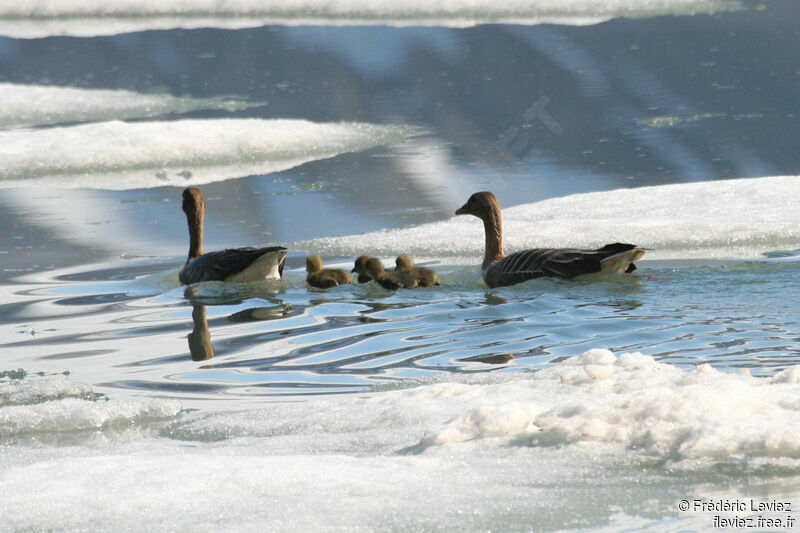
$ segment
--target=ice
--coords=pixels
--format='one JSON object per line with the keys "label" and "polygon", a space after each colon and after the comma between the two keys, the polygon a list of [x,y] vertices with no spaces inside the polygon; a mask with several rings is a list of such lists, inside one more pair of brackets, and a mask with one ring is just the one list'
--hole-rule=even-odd
{"label": "ice", "polygon": [[180,406],[175,402],[115,402],[101,403],[68,397],[57,402],[46,402],[33,405],[19,406],[7,406],[0,409],[0,437],[20,436],[32,433],[50,434],[63,431],[90,431],[106,428],[127,426],[139,420],[170,418],[178,412]]}
{"label": "ice", "polygon": [[[235,415],[223,414],[179,423],[168,432],[175,437],[188,440],[220,440],[247,437],[291,438],[293,449],[385,453],[411,447],[423,452],[428,448],[486,439],[493,440],[492,447],[504,443],[536,447],[563,446],[600,442],[666,460],[703,459],[727,459],[733,456],[800,458],[800,380],[794,366],[770,378],[752,377],[748,372],[726,373],[704,364],[692,369],[682,369],[637,352],[617,355],[606,349],[593,349],[530,375],[489,376],[423,385],[416,388],[377,392],[360,398],[334,398]],[[302,438],[315,436],[314,442]]]}
{"label": "ice", "polygon": [[[152,528],[244,531],[343,530],[533,530],[582,529],[611,523],[658,527],[659,517],[706,529],[711,517],[677,513],[679,498],[718,497],[719,478],[751,480],[750,473],[769,487],[769,495],[796,498],[796,471],[800,458],[800,388],[794,366],[771,378],[717,371],[706,365],[683,369],[638,353],[617,354],[596,348],[535,373],[491,374],[446,374],[402,387],[354,395],[282,401],[241,412],[180,412],[166,400],[127,409],[128,402],[79,400],[71,397],[23,406],[0,407],[0,413],[23,408],[4,432],[25,432],[33,429],[33,409],[50,404],[54,416],[39,416],[50,431],[112,432],[114,416],[135,425],[148,408],[163,418],[161,435],[128,433],[128,440],[106,440],[78,446],[6,446],[0,450],[0,487],[8,488],[0,502],[3,527],[13,530],[49,529],[112,531]],[[725,482],[724,498],[766,498],[746,485]],[[105,415],[88,417],[86,402]]]}
{"label": "ice", "polygon": [[171,185],[180,186],[197,185],[255,174],[264,174],[287,169],[309,161],[332,157],[342,153],[358,151],[403,139],[409,130],[402,126],[385,126],[360,123],[315,123],[304,120],[284,119],[205,119],[130,123],[114,121],[30,131],[20,130],[0,132],[0,187],[43,186],[121,190]]}
{"label": "ice", "polygon": [[116,119],[128,119],[154,117],[167,114],[180,114],[203,109],[213,109],[229,111],[237,111],[260,105],[231,98],[197,98],[177,97],[165,94],[145,94],[122,90],[89,89],[54,86],[0,83],[0,99],[4,104],[0,110],[0,129],[80,122],[95,122]]}
{"label": "ice", "polygon": [[99,430],[126,427],[149,421],[170,419],[178,413],[180,406],[176,401],[159,400],[143,402],[133,401],[112,401],[83,384],[77,384],[64,379],[50,379],[34,380],[26,379],[0,383],[0,441],[17,439],[32,435],[39,435],[48,438],[63,432],[93,432]]}
{"label": "ice", "polygon": [[433,445],[500,436],[533,446],[572,445],[583,442],[606,442],[668,460],[711,458],[725,460],[735,457],[800,457],[800,402],[795,401],[796,370],[792,369],[769,379],[752,377],[747,372],[732,374],[718,371],[705,364],[691,370],[684,370],[638,353],[615,356],[610,351],[594,349],[538,373],[528,384],[528,392],[516,391],[496,405],[491,405],[502,396],[495,391],[486,391],[483,404],[472,408],[427,435],[422,443]]}
{"label": "ice", "polygon": [[94,399],[95,395],[89,386],[74,383],[63,380],[49,380],[38,382],[29,382],[13,380],[9,382],[0,384],[0,408],[15,405],[32,405],[65,398]]}
{"label": "ice", "polygon": [[[779,176],[665,185],[578,194],[503,209],[504,246],[506,253],[533,247],[596,247],[613,242],[631,242],[650,249],[645,259],[705,258],[755,258],[770,250],[797,248],[800,241],[800,214],[793,201],[800,193],[800,176]],[[296,243],[293,247],[333,256],[357,256],[363,254],[393,257],[399,249],[414,256],[439,260],[446,263],[481,262],[484,244],[483,225],[476,217],[456,216],[444,221],[395,230],[380,231],[357,235],[323,238]],[[511,190],[498,195],[501,205],[514,199]],[[463,201],[474,191],[465,191]]]}
{"label": "ice", "polygon": [[22,0],[0,4],[0,34],[18,38],[34,38],[55,35],[94,36],[158,29],[211,27],[232,28],[254,27],[270,24],[309,25],[344,25],[367,24],[407,26],[432,25],[462,27],[495,22],[526,24],[554,23],[580,25],[597,23],[616,17],[636,18],[663,15],[710,13],[737,8],[740,4],[735,0],[569,0],[492,2],[488,0],[413,0],[401,3],[388,1],[354,0],[331,2],[316,0],[234,0],[222,3],[215,0],[186,0],[171,2],[152,0],[130,0],[102,3],[86,0]]}

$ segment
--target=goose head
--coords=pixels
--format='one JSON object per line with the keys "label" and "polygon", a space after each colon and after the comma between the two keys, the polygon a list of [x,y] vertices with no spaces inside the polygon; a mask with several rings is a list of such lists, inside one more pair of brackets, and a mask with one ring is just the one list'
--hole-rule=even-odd
{"label": "goose head", "polygon": [[187,263],[197,257],[203,254],[203,223],[205,206],[203,196],[200,190],[196,188],[186,188],[182,194],[182,209],[186,215],[190,239],[190,245]]}
{"label": "goose head", "polygon": [[460,208],[456,210],[455,214],[460,215],[469,214],[485,220],[495,213],[499,213],[500,207],[498,200],[491,192],[484,191],[472,194],[464,205]]}
{"label": "goose head", "polygon": [[202,193],[199,189],[191,187],[184,190],[182,194],[182,209],[187,216],[195,215],[195,214],[204,212],[204,199]]}

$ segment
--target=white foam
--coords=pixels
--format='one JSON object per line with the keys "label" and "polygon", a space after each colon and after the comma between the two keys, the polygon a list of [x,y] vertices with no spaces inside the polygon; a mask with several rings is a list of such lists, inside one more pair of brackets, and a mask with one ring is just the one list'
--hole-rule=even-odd
{"label": "white foam", "polygon": [[69,87],[0,83],[0,101],[4,102],[0,110],[0,129],[77,122],[94,122],[115,119],[127,119],[151,117],[168,114],[180,114],[203,109],[216,109],[228,111],[236,111],[260,105],[234,99],[216,98],[205,99],[178,97],[165,94],[144,94],[123,90],[86,89]]}
{"label": "white foam", "polygon": [[321,25],[387,24],[401,26],[435,25],[462,27],[494,22],[525,24],[555,23],[576,25],[593,24],[617,17],[646,17],[659,15],[708,13],[737,8],[740,2],[734,0],[640,0],[634,3],[627,0],[554,0],[535,2],[520,0],[502,3],[485,0],[413,0],[401,3],[388,1],[354,0],[331,2],[320,0],[233,0],[222,3],[215,0],[187,0],[172,2],[153,0],[130,0],[100,3],[89,0],[21,0],[16,2],[7,2],[0,6],[0,34],[21,38],[30,38],[58,35],[89,36],[158,29],[211,27],[232,28],[254,27],[268,24]]}
{"label": "white foam", "polygon": [[19,130],[0,132],[0,187],[36,186],[75,187],[119,190],[174,185],[181,186],[196,185],[255,174],[263,174],[287,169],[309,161],[332,157],[342,153],[357,151],[402,139],[410,130],[400,126],[384,126],[359,123],[315,123],[303,120],[217,119],[143,122],[131,123],[116,121],[30,131]]}
{"label": "white foam", "polygon": [[[800,195],[800,176],[782,176],[667,185],[579,194],[503,209],[504,245],[506,253],[533,247],[595,247],[612,242],[629,242],[653,249],[646,254],[646,259],[687,258],[754,258],[769,250],[797,248],[800,243],[800,212],[792,200]],[[451,263],[470,262],[479,263],[483,255],[484,238],[482,222],[471,216],[458,216],[444,221],[397,230],[388,230],[348,236],[323,238],[297,243],[292,247],[333,256],[355,256],[366,254],[393,257],[401,250],[414,256],[437,259]],[[499,200],[514,198],[506,190]],[[464,202],[470,192],[465,191]]]}

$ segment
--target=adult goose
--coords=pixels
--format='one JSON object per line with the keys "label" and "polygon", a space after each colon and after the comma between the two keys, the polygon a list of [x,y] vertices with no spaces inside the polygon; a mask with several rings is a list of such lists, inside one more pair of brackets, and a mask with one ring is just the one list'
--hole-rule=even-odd
{"label": "adult goose", "polygon": [[186,285],[204,281],[221,281],[242,282],[257,281],[267,279],[281,279],[286,253],[286,247],[277,246],[256,248],[248,247],[204,253],[202,239],[205,208],[203,196],[198,188],[186,188],[182,195],[182,208],[186,215],[189,229],[190,243],[187,261],[179,274],[179,279],[182,284]]}
{"label": "adult goose", "polygon": [[634,262],[642,257],[646,251],[632,244],[618,243],[608,244],[596,250],[538,248],[520,251],[507,256],[503,253],[502,240],[502,220],[499,202],[491,192],[479,192],[472,195],[464,205],[456,211],[456,215],[468,214],[478,217],[483,221],[485,232],[485,253],[482,265],[483,279],[490,288],[511,285],[532,279],[546,276],[570,278],[580,275],[600,272],[609,273],[630,273],[636,269]]}

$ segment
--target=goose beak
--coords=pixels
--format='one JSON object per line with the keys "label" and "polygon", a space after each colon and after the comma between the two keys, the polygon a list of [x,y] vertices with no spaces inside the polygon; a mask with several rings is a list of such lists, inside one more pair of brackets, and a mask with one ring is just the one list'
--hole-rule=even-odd
{"label": "goose beak", "polygon": [[354,267],[350,272],[352,273],[356,273],[357,271],[358,270]]}
{"label": "goose beak", "polygon": [[468,210],[467,209],[467,203],[460,208],[455,211],[456,216],[457,215],[460,215],[469,214]]}

